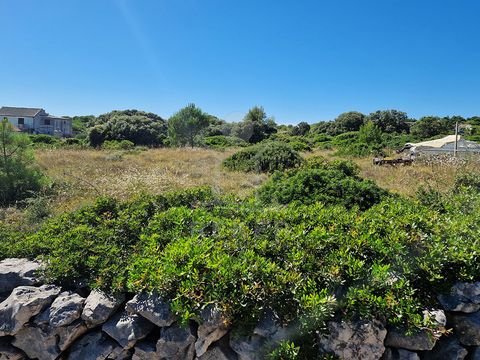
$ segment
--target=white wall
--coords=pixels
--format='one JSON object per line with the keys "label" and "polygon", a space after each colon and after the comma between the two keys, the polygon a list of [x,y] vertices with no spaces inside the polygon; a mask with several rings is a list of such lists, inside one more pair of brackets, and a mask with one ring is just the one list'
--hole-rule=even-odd
{"label": "white wall", "polygon": [[[32,129],[33,127],[33,118],[31,117],[24,117],[24,128]],[[19,128],[23,127],[20,125],[19,127],[18,122],[18,117],[7,117],[7,118],[11,124]],[[3,120],[3,117],[2,118]]]}

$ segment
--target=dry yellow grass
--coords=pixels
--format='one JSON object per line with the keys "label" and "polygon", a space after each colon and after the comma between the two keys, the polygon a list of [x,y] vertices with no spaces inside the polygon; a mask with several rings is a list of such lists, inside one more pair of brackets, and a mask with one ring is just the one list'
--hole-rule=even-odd
{"label": "dry yellow grass", "polygon": [[[125,199],[143,192],[157,194],[169,191],[204,185],[210,186],[221,194],[232,193],[242,197],[250,194],[266,180],[267,175],[224,171],[221,165],[222,161],[236,150],[219,151],[204,149],[180,148],[182,149],[155,149],[131,152],[59,149],[40,149],[36,151],[36,157],[40,166],[53,181],[56,187],[50,200],[52,208],[56,214],[69,211],[91,202],[100,195]],[[351,159],[359,165],[361,177],[373,180],[380,186],[393,192],[412,197],[421,186],[429,186],[441,191],[451,188],[457,174],[469,171],[480,171],[478,165],[471,162],[464,165],[458,165],[434,163],[429,165],[418,163],[411,166],[381,167],[372,165],[371,158]],[[338,159],[332,150],[321,150],[305,154],[305,157],[322,156],[330,160]]]}
{"label": "dry yellow grass", "polygon": [[223,152],[211,150],[182,148],[183,149],[153,149],[129,153],[110,151],[53,149],[49,150],[37,150],[36,155],[38,163],[46,173],[58,186],[55,197],[52,201],[56,212],[68,211],[91,201],[97,196],[102,195],[125,199],[135,194],[145,192],[157,194],[167,191],[182,189],[195,186],[208,185],[221,193],[234,193],[240,196],[248,195],[266,179],[266,175],[228,172],[222,169],[221,162],[234,151]]}
{"label": "dry yellow grass", "polygon": [[[461,174],[475,172],[480,174],[480,167],[478,161],[470,161],[455,163],[447,163],[440,161],[427,163],[419,161],[410,166],[376,166],[372,164],[372,157],[366,157],[362,158],[350,158],[359,166],[361,177],[375,181],[379,186],[392,192],[407,196],[414,196],[420,187],[429,187],[442,192],[451,189],[455,181],[456,176]],[[322,156],[329,160],[340,159],[340,157],[335,157],[335,150],[318,150],[307,155],[307,157],[316,156]]]}

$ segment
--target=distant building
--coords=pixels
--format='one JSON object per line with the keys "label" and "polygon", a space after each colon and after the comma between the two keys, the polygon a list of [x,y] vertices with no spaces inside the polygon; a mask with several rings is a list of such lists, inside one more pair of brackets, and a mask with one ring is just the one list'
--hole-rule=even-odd
{"label": "distant building", "polygon": [[[449,135],[439,139],[426,141],[418,143],[408,143],[403,147],[402,151],[408,149],[410,154],[414,155],[414,156],[422,154],[428,155],[449,154],[454,154],[455,150],[456,135]],[[457,154],[480,154],[480,144],[476,142],[466,140],[462,137],[458,135],[457,142]]]}
{"label": "distant building", "polygon": [[0,120],[7,118],[10,123],[17,129],[22,132],[25,132],[33,134],[45,134],[63,137],[67,137],[72,136],[72,120],[64,117],[55,117],[45,112],[45,110],[37,108],[2,107],[0,109]]}

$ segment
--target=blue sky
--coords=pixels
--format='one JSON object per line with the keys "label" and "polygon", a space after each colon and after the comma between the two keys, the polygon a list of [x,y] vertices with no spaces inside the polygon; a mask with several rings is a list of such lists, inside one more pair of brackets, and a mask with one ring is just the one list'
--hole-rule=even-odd
{"label": "blue sky", "polygon": [[249,107],[260,105],[280,123],[313,122],[332,119],[341,112],[355,110],[367,113],[380,109],[400,109],[415,117],[434,114],[471,116],[480,114],[480,28],[478,24],[480,1],[474,0],[230,0],[0,0],[0,40],[2,52],[0,56],[0,105],[41,107],[56,115],[100,114],[115,109],[135,108],[155,112],[166,118],[191,101],[207,112],[229,120],[240,120]]}

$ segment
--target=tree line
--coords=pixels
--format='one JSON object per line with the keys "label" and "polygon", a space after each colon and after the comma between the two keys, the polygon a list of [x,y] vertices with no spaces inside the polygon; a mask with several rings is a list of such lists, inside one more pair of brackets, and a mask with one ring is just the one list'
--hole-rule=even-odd
{"label": "tree line", "polygon": [[480,126],[480,117],[464,118],[460,116],[445,117],[435,116],[426,116],[419,119],[412,119],[404,112],[397,110],[378,110],[367,115],[356,111],[351,111],[340,114],[334,120],[312,124],[301,122],[296,125],[277,125],[272,117],[268,116],[263,107],[255,106],[249,110],[242,120],[236,123],[228,122],[205,112],[194,104],[189,104],[167,119],[152,113],[136,110],[113,111],[99,116],[82,116],[73,118],[74,130],[79,138],[85,138],[92,147],[99,147],[107,141],[129,141],[134,145],[159,147],[170,146],[176,147],[187,146],[219,145],[232,146],[255,144],[271,137],[279,131],[292,136],[305,136],[313,134],[323,134],[329,136],[336,136],[347,133],[360,131],[361,127],[370,123],[383,134],[399,134],[410,135],[413,139],[421,140],[453,133],[456,122],[472,124],[473,132]]}

